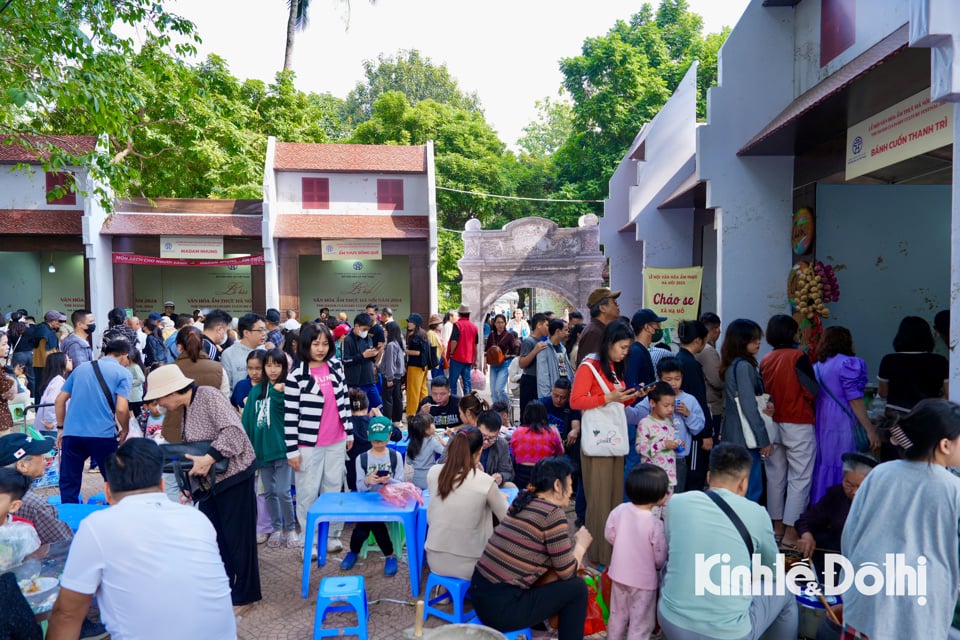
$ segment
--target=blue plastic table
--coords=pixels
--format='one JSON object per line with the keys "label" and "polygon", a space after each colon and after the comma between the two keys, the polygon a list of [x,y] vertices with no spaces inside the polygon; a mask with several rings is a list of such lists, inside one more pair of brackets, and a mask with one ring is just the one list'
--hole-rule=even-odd
{"label": "blue plastic table", "polygon": [[392,449],[400,453],[405,461],[406,456],[406,452],[408,447],[409,441],[408,437],[404,437],[403,439],[397,442],[390,441],[387,445],[389,449]]}
{"label": "blue plastic table", "polygon": [[[428,490],[422,490],[424,505],[417,505],[417,522],[416,535],[417,539],[416,543],[421,550],[420,563],[422,569],[425,553],[425,544],[428,526],[427,515],[427,510],[430,500],[430,494]],[[499,490],[506,498],[508,507],[517,496],[520,491],[516,488],[505,488],[501,487]]]}
{"label": "blue plastic table", "polygon": [[308,510],[303,548],[304,552],[304,560],[302,580],[302,598],[308,598],[311,563],[311,551],[315,538],[319,537],[317,562],[318,566],[324,566],[326,562],[326,541],[330,522],[385,522],[394,521],[402,523],[405,528],[411,590],[413,597],[419,596],[422,549],[417,535],[418,529],[418,504],[413,501],[401,508],[387,502],[376,491],[363,493],[328,493],[320,495]]}
{"label": "blue plastic table", "polygon": [[67,524],[75,533],[78,529],[81,521],[86,517],[92,513],[99,510],[108,508],[109,505],[103,504],[55,504],[57,510],[59,519]]}

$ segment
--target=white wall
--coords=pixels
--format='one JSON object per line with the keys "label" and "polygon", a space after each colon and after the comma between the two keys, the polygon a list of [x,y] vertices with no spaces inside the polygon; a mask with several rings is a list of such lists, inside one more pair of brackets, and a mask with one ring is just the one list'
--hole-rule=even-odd
{"label": "white wall", "polygon": [[763,7],[760,0],[755,0],[748,8],[720,51],[718,85],[708,92],[708,123],[698,129],[698,174],[707,184],[707,208],[714,208],[717,222],[717,312],[725,323],[737,318],[750,318],[763,323],[772,315],[788,310],[784,284],[791,265],[790,243],[793,157],[738,157],[737,152],[753,135],[787,106],[793,100],[793,8]]}
{"label": "white wall", "polygon": [[832,74],[909,21],[910,2],[903,0],[857,0],[855,12],[855,40],[853,44],[823,67],[820,66],[820,28],[821,2],[808,0],[797,5],[795,9],[795,57],[796,95],[800,95]]}
{"label": "white wall", "polygon": [[[84,197],[80,194],[76,194],[77,201],[75,205],[51,205],[46,202],[46,182],[45,173],[40,166],[31,166],[24,170],[10,171],[12,165],[0,166],[0,209],[34,209],[57,210],[76,210],[84,208]],[[63,170],[78,173],[77,169],[72,167]]]}
{"label": "white wall", "polygon": [[[410,215],[427,216],[430,212],[428,177],[424,174],[349,173],[290,172],[276,172],[277,206],[276,213],[296,213],[337,214]],[[302,193],[301,180],[304,177],[328,178],[330,182],[330,208],[325,210],[303,210],[302,205]],[[377,210],[377,179],[404,179],[404,209],[392,212]]]}

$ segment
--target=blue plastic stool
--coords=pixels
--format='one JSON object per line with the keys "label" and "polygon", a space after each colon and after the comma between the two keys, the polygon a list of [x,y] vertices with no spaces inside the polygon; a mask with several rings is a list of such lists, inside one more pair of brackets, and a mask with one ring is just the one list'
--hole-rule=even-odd
{"label": "blue plastic stool", "polygon": [[[470,581],[457,578],[440,575],[430,572],[426,586],[426,600],[424,610],[424,621],[431,615],[452,623],[465,623],[477,617],[474,611],[464,613],[464,599],[469,597],[468,592]],[[453,607],[452,613],[436,608],[434,605],[449,599]],[[442,587],[446,591],[433,599],[431,595],[435,587]]]}
{"label": "blue plastic stool", "polygon": [[[366,596],[363,576],[339,576],[324,578],[321,582],[317,599],[313,638],[338,637],[345,635],[356,635],[361,640],[368,640],[367,630],[368,616],[367,600]],[[358,620],[356,627],[323,629],[323,623],[327,613],[355,610]],[[344,605],[334,606],[334,603],[348,603]]]}
{"label": "blue plastic stool", "polygon": [[104,491],[93,495],[86,500],[86,504],[102,504],[104,505],[108,504]]}
{"label": "blue plastic stool", "polygon": [[[509,632],[505,631],[500,632],[505,636],[507,640],[519,640],[519,638],[523,637],[527,640],[533,640],[532,632],[531,628],[527,628]],[[484,625],[484,623],[479,620],[479,618],[476,617],[468,622],[468,624]]]}

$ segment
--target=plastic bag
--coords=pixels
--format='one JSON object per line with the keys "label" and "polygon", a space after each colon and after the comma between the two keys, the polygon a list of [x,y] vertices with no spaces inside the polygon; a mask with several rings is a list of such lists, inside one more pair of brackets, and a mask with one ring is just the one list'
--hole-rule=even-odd
{"label": "plastic bag", "polygon": [[423,495],[421,489],[413,484],[408,482],[392,482],[380,488],[379,492],[382,498],[391,504],[400,507],[406,506],[410,500],[414,500],[421,505],[424,505]]}
{"label": "plastic bag", "polygon": [[22,563],[24,558],[35,551],[40,547],[40,540],[34,527],[26,523],[14,521],[0,527],[0,571],[5,571]]}
{"label": "plastic bag", "polygon": [[471,383],[473,390],[482,391],[486,388],[486,377],[481,369],[472,369],[470,374],[471,378]]}
{"label": "plastic bag", "polygon": [[605,607],[601,606],[603,601],[600,592],[600,581],[599,577],[595,578],[587,577],[585,579],[588,589],[588,596],[587,613],[584,625],[584,636],[588,636],[606,630],[605,617],[603,611]]}

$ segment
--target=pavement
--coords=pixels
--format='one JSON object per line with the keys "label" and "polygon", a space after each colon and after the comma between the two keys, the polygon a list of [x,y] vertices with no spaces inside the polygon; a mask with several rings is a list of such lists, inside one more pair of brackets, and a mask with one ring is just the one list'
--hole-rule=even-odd
{"label": "pavement", "polygon": [[[302,560],[299,549],[271,549],[259,544],[259,554],[262,600],[238,618],[237,631],[241,640],[300,640],[313,637],[317,592],[322,578],[341,574],[339,567],[346,550],[328,555],[325,567],[313,566],[310,576],[310,596],[304,600],[300,595]],[[350,575],[364,575],[369,607],[368,634],[371,640],[399,640],[411,638],[415,619],[415,599],[410,595],[409,570],[405,553],[400,558],[398,574],[388,578],[383,575],[384,558],[379,552],[373,551],[357,562]],[[356,616],[351,613],[334,613],[327,617],[324,628],[350,627],[356,625]],[[96,473],[84,473],[82,493],[86,498],[103,490],[102,477]],[[535,630],[533,640],[555,640],[556,633]],[[423,624],[425,629],[434,628],[448,623],[432,617]],[[340,540],[346,545],[353,527],[346,525]],[[421,577],[421,599],[429,571],[426,567]],[[47,494],[56,493],[56,487],[39,490]],[[590,637],[605,638],[605,633]]]}

